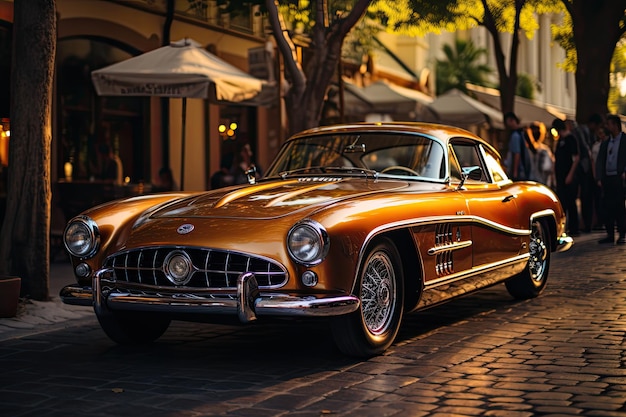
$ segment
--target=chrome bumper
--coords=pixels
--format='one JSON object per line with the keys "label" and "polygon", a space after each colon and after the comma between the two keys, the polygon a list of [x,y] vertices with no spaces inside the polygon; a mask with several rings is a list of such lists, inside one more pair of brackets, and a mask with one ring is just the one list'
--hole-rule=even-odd
{"label": "chrome bumper", "polygon": [[358,298],[350,295],[322,297],[306,296],[292,296],[276,293],[260,293],[253,273],[244,273],[238,277],[236,297],[218,297],[179,293],[146,293],[136,294],[119,290],[103,290],[102,284],[111,281],[105,277],[112,275],[112,270],[100,270],[95,274],[91,287],[83,287],[76,285],[65,286],[60,292],[60,297],[64,303],[72,305],[93,306],[96,311],[104,313],[108,311],[123,310],[148,311],[177,314],[237,314],[241,322],[247,323],[256,320],[259,315],[274,316],[321,317],[344,315],[356,311],[361,303]]}
{"label": "chrome bumper", "polygon": [[565,233],[557,238],[557,243],[556,252],[563,252],[568,250],[573,245],[574,241],[572,237],[568,236]]}

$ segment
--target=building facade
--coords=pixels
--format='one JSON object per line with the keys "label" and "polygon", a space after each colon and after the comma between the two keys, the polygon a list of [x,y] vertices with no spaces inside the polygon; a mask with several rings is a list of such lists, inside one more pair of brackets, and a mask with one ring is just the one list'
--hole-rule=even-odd
{"label": "building facade", "polygon": [[[169,168],[178,187],[190,191],[209,189],[209,176],[220,168],[221,154],[234,151],[246,142],[252,149],[257,163],[262,167],[268,164],[280,143],[280,115],[278,103],[264,106],[243,106],[236,103],[213,104],[201,99],[187,99],[186,119],[182,120],[182,99],[164,99],[156,97],[98,97],[91,81],[92,71],[157,48],[172,41],[189,38],[201,44],[208,51],[245,72],[249,72],[251,52],[266,48],[266,36],[263,19],[254,6],[233,13],[220,9],[215,0],[175,0],[171,23],[168,23],[167,0],[57,0],[57,46],[53,112],[52,181],[97,182],[101,174],[100,150],[106,145],[121,159],[125,186],[131,188],[141,184],[142,190],[159,183],[159,172],[164,168]],[[0,1],[0,29],[6,28],[3,48],[10,48],[13,1]],[[186,137],[185,156],[181,155],[181,137]],[[8,117],[8,110],[0,105],[0,118]],[[180,176],[184,176],[184,184],[180,184]],[[223,130],[220,126],[236,127]]]}
{"label": "building facade", "polygon": [[[268,73],[268,68],[249,58],[268,46],[267,24],[256,6],[230,12],[217,6],[217,0],[175,0],[171,23],[168,24],[167,0],[56,0],[58,15],[57,69],[54,88],[52,178],[61,182],[71,177],[73,182],[97,180],[100,174],[98,150],[102,144],[107,144],[122,161],[124,179],[129,185],[158,183],[160,169],[169,167],[180,189],[180,178],[184,177],[183,190],[202,190],[210,188],[209,177],[219,170],[223,156],[235,151],[243,144],[249,144],[257,164],[262,168],[267,167],[284,139],[283,120],[280,103],[267,106],[242,106],[235,103],[216,105],[204,100],[188,100],[184,124],[182,117],[182,99],[100,97],[95,94],[90,75],[91,71],[138,55],[183,38],[193,38],[210,52],[246,72]],[[482,27],[468,32],[433,34],[420,38],[379,34],[389,53],[375,58],[375,78],[384,78],[434,95],[434,66],[436,59],[442,57],[442,46],[458,36],[470,37],[477,46],[492,50],[492,41]],[[537,91],[536,103],[563,109],[573,109],[575,100],[574,75],[566,73],[556,65],[565,58],[562,49],[551,41],[550,25],[561,17],[553,15],[541,15],[539,29],[532,39],[521,37],[519,72],[529,74],[540,87]],[[10,55],[13,0],[0,0],[0,53],[6,57],[0,63],[0,92],[0,121],[4,130],[8,130]],[[6,141],[0,131],[0,164],[6,167]],[[182,137],[186,137],[185,156],[182,155]],[[490,51],[487,60],[494,69],[493,55]],[[502,34],[506,44],[507,34]]]}

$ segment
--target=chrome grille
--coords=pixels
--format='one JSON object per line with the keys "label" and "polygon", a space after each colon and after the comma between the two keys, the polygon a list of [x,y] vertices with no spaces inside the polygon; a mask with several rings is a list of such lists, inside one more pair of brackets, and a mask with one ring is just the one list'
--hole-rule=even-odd
{"label": "chrome grille", "polygon": [[238,276],[245,272],[253,272],[260,288],[275,288],[283,285],[287,279],[287,274],[285,269],[277,263],[265,258],[255,257],[241,253],[203,248],[177,247],[162,247],[144,248],[121,252],[115,254],[106,259],[104,266],[113,269],[117,281],[166,287],[176,287],[165,275],[164,261],[171,251],[185,252],[191,260],[193,265],[193,272],[189,281],[184,287],[207,289],[235,289]]}

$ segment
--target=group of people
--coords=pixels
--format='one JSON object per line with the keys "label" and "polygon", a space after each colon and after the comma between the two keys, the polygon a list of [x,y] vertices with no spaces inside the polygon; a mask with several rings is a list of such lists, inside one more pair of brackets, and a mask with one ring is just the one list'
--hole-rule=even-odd
{"label": "group of people", "polygon": [[[553,119],[550,132],[554,141],[553,149],[544,142],[548,134],[545,124],[533,121],[529,127],[521,127],[519,118],[511,112],[504,115],[505,126],[510,130],[509,147],[505,163],[510,177],[515,181],[530,180],[543,183],[554,189],[566,213],[568,233],[572,236],[578,236],[582,231],[588,232],[605,229],[607,236],[598,242],[604,244],[626,244],[626,145],[620,117],[616,115],[609,115],[604,119],[598,114],[591,115],[585,124],[577,124],[572,120]],[[615,237],[616,229],[618,234],[617,241]]]}

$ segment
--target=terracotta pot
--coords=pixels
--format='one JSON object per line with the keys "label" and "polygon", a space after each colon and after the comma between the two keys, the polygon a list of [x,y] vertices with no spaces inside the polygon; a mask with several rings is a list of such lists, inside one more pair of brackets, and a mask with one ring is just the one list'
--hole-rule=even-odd
{"label": "terracotta pot", "polygon": [[4,318],[15,317],[17,313],[17,310],[20,293],[21,283],[21,277],[0,276],[0,318]]}

